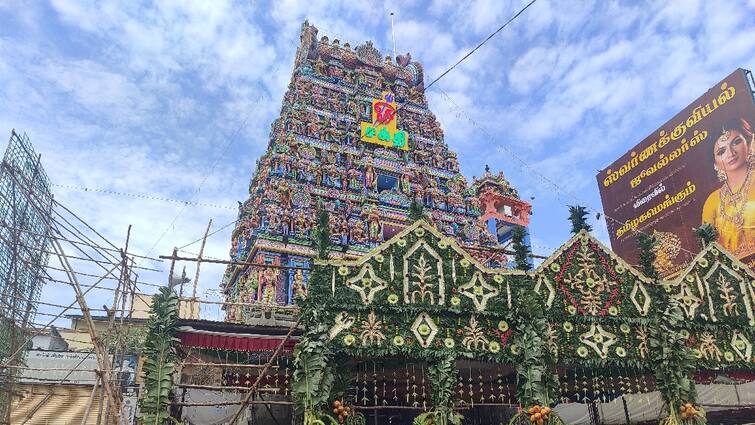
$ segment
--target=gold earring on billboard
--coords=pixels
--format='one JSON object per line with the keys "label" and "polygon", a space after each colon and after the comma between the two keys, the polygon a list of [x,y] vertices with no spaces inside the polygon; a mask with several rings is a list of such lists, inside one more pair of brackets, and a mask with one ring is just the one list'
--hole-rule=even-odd
{"label": "gold earring on billboard", "polygon": [[718,179],[722,182],[726,181],[727,177],[725,172],[717,167],[718,166],[714,165],[714,169],[716,172]]}

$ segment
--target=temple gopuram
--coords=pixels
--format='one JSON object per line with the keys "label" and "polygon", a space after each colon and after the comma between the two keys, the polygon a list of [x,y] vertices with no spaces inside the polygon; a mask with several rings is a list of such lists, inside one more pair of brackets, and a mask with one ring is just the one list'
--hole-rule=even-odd
{"label": "temple gopuram", "polygon": [[571,207],[571,238],[535,266],[519,229],[528,227],[531,208],[504,177],[486,168],[480,178],[465,179],[424,96],[423,67],[409,56],[383,57],[369,42],[356,48],[318,35],[316,28],[304,22],[291,81],[279,118],[273,123],[267,151],[259,161],[232,240],[232,262],[223,279],[226,321],[179,318],[180,298],[171,287],[160,288],[147,329],[149,341],[172,341],[166,350],[145,353],[145,383],[139,404],[145,423],[303,425],[550,425],[649,424],[672,425],[743,424],[755,418],[755,273],[714,241],[700,236],[702,251],[674,277],[659,278],[653,242],[646,243],[641,265],[627,263],[590,234],[584,209]]}
{"label": "temple gopuram", "polygon": [[[423,66],[408,54],[395,58],[385,57],[369,42],[354,48],[324,36],[318,40],[318,29],[305,22],[301,32],[301,44],[297,50],[292,78],[283,100],[280,117],[272,124],[266,153],[260,158],[249,186],[249,199],[240,206],[238,223],[233,233],[230,255],[233,260],[274,267],[230,266],[224,278],[223,287],[228,301],[283,306],[293,304],[295,291],[306,287],[311,259],[314,254],[311,239],[318,205],[329,211],[333,258],[355,259],[393,236],[409,224],[408,211],[413,201],[422,206],[427,220],[445,235],[452,237],[489,267],[507,266],[506,245],[515,226],[528,226],[531,206],[520,198],[501,172],[494,176],[487,167],[483,176],[470,184],[460,172],[457,156],[445,143],[443,130],[425,99]],[[230,308],[227,315],[229,321],[249,321],[251,312],[240,308]]]}

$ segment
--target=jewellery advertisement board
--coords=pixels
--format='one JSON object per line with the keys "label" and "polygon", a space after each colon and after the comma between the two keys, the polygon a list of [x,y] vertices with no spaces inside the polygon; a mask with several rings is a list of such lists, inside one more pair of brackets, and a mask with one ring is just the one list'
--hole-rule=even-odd
{"label": "jewellery advertisement board", "polygon": [[710,223],[717,229],[719,243],[738,258],[749,264],[755,257],[755,124],[755,108],[752,73],[737,69],[617,160],[596,175],[613,250],[632,264],[637,264],[637,232],[655,235],[660,242],[657,251],[656,267],[662,275],[669,275],[683,268],[701,248],[693,231],[703,223]]}

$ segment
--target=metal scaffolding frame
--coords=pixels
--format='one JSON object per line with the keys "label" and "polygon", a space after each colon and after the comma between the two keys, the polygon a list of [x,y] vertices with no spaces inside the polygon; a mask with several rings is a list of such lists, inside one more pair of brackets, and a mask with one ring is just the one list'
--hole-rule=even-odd
{"label": "metal scaffolding frame", "polygon": [[[24,333],[35,313],[43,282],[43,267],[47,262],[52,242],[50,226],[53,200],[50,188],[50,182],[30,141],[26,134],[18,134],[13,130],[0,169],[0,255],[0,332],[0,360],[14,362],[9,357],[20,348],[19,344],[24,341]],[[14,369],[10,368],[0,371],[0,381],[4,390],[0,394],[0,421],[8,423],[10,414],[9,401],[13,392]]]}

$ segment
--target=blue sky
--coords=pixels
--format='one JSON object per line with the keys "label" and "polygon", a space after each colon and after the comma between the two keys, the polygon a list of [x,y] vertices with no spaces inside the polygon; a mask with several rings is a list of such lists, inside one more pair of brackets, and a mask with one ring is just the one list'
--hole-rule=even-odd
{"label": "blue sky", "polygon": [[[9,136],[11,127],[29,134],[54,184],[55,196],[116,242],[122,243],[128,224],[133,224],[131,247],[138,253],[161,254],[200,238],[210,217],[215,229],[234,220],[236,200],[244,200],[255,162],[266,146],[269,126],[278,113],[290,76],[301,22],[308,18],[325,35],[355,45],[371,38],[385,55],[392,51],[389,11],[395,11],[396,50],[425,63],[426,82],[437,76],[523,6],[526,1],[457,1],[347,2],[316,0],[183,2],[167,1],[154,5],[130,1],[100,2],[61,0],[23,4],[0,0],[0,133]],[[755,0],[639,2],[539,0],[521,17],[433,87],[428,94],[431,109],[439,116],[449,146],[457,151],[465,176],[480,175],[486,163],[495,171],[502,170],[526,200],[534,196],[531,232],[535,253],[547,254],[569,237],[566,205],[578,203],[600,210],[595,174],[736,68],[755,69]],[[206,266],[202,273],[200,296],[214,298],[223,267]],[[79,190],[70,186],[188,200],[214,206],[190,205]],[[231,226],[209,239],[207,254],[226,259]],[[43,294],[44,299],[73,300],[69,289],[48,285]],[[595,234],[607,242],[604,219],[594,222]],[[156,274],[145,278],[162,284],[166,277]],[[102,293],[91,302],[101,306]],[[196,253],[198,243],[185,249]]]}

